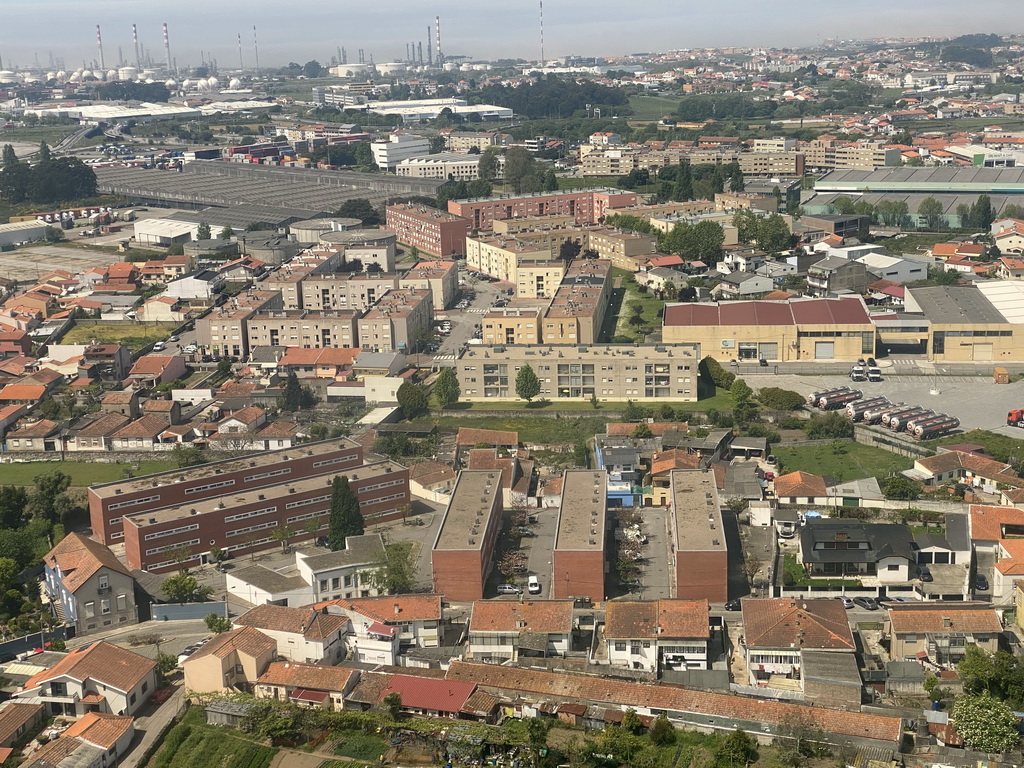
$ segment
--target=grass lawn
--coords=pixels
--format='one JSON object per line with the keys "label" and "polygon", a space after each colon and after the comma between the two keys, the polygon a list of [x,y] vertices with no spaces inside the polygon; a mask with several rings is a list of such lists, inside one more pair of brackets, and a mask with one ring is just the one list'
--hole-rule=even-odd
{"label": "grass lawn", "polygon": [[[616,323],[614,335],[631,337],[637,341],[644,341],[644,334],[639,331],[644,328],[654,329],[660,326],[662,314],[665,302],[650,293],[641,293],[632,274],[619,268],[612,268],[612,279],[622,277],[622,287],[625,291]],[[641,316],[644,322],[639,327],[628,322],[633,315],[631,304],[635,301],[640,302],[642,309]]]}
{"label": "grass lawn", "polygon": [[784,555],[783,564],[784,581],[789,585],[803,587],[811,586],[832,587],[857,587],[861,586],[861,581],[854,579],[810,579],[803,568],[797,561],[796,556],[788,554]]}
{"label": "grass lawn", "polygon": [[918,254],[930,248],[936,244],[946,242],[956,235],[952,233],[909,233],[902,237],[884,238],[877,239],[876,244],[883,245],[890,253],[913,254]]}
{"label": "grass lawn", "polygon": [[102,323],[95,321],[77,320],[74,326],[62,338],[61,343],[67,344],[112,343],[120,343],[135,351],[157,340],[166,339],[177,325],[176,323]]}
{"label": "grass lawn", "polygon": [[[543,415],[551,411],[579,411],[581,417],[601,417],[604,412],[611,410],[623,410],[627,405],[627,401],[611,401],[601,400],[598,409],[594,409],[588,400],[567,400],[555,399],[528,406],[523,401],[507,402],[459,402],[450,411],[503,411],[516,412],[526,416],[534,412],[537,418],[550,418]],[[721,411],[733,411],[734,401],[729,390],[716,388],[709,384],[706,392],[702,387],[700,400],[696,402],[678,401],[641,402],[640,405],[657,411],[662,405],[668,405],[677,411],[700,412],[713,409]],[[459,426],[473,426],[478,419],[462,419],[457,416],[442,417],[433,416],[428,419],[439,423],[440,418],[454,419],[459,422]],[[606,421],[611,417],[604,417]]]}
{"label": "grass lawn", "polygon": [[206,725],[203,708],[196,706],[191,708],[180,722],[171,729],[163,740],[163,745],[149,762],[146,768],[268,768],[278,750],[242,736],[235,730]]}
{"label": "grass lawn", "polygon": [[0,143],[14,142],[35,143],[46,141],[51,147],[78,129],[78,125],[59,125],[55,126],[42,126],[18,128],[14,128],[0,131]]}
{"label": "grass lawn", "polygon": [[870,477],[884,478],[891,472],[898,472],[910,468],[913,464],[911,459],[902,457],[880,448],[854,443],[843,442],[843,453],[835,453],[830,445],[819,445],[790,448],[778,446],[775,451],[782,472],[791,472],[799,469],[813,474],[830,476],[845,481]]}
{"label": "grass lawn", "polygon": [[346,731],[339,741],[335,745],[334,753],[340,756],[369,761],[376,763],[387,748],[386,742],[378,737],[359,731]]}
{"label": "grass lawn", "polygon": [[629,105],[634,113],[629,117],[629,121],[656,121],[666,115],[674,114],[679,107],[680,100],[662,96],[642,95],[629,97]]}
{"label": "grass lawn", "polygon": [[69,461],[6,463],[0,465],[0,473],[4,484],[19,486],[32,486],[36,476],[55,470],[59,470],[72,477],[71,486],[82,487],[124,479],[126,470],[130,469],[135,477],[177,469],[177,462],[170,460],[141,461],[138,470],[132,463],[101,463]]}
{"label": "grass lawn", "polygon": [[574,443],[588,440],[596,434],[604,432],[606,423],[612,419],[608,416],[592,415],[581,416],[577,418],[564,418],[556,419],[544,414],[531,415],[520,408],[507,416],[492,416],[476,418],[451,417],[426,417],[417,421],[433,423],[442,428],[456,430],[460,427],[510,431],[518,431],[520,441],[535,443]]}

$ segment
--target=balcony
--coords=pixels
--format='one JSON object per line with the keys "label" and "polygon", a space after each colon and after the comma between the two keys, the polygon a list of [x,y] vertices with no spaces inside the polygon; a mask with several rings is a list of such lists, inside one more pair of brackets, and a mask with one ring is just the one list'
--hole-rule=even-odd
{"label": "balcony", "polygon": [[112,589],[109,585],[105,586],[100,586],[96,592],[101,595],[109,594]]}

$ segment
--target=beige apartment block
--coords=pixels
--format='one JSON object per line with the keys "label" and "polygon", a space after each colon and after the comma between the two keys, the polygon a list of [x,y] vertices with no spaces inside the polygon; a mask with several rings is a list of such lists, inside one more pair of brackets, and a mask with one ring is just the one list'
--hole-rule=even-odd
{"label": "beige apartment block", "polygon": [[449,308],[454,301],[458,288],[458,271],[456,261],[422,261],[418,263],[403,276],[400,281],[400,287],[409,289],[428,290],[431,294],[433,306],[438,309]]}
{"label": "beige apartment block", "polygon": [[761,195],[743,192],[723,192],[715,194],[715,206],[718,211],[730,211],[740,209],[759,210],[774,213],[778,208],[778,199],[773,195]]}
{"label": "beige apartment block", "polygon": [[493,132],[458,132],[452,131],[445,134],[442,130],[441,134],[445,139],[445,148],[452,152],[468,152],[474,148],[479,149],[481,153],[491,146],[497,143],[497,134]]}
{"label": "beige apartment block", "polygon": [[498,219],[493,222],[493,231],[495,235],[513,235],[524,232],[533,232],[554,229],[568,229],[575,226],[575,217],[568,215],[550,215],[548,216],[536,216],[513,219]]}
{"label": "beige apartment block", "polygon": [[517,283],[516,270],[518,264],[524,262],[548,262],[551,258],[551,253],[549,248],[524,242],[517,239],[501,237],[470,237],[466,239],[467,266],[469,270],[478,271],[496,277],[500,280]]}
{"label": "beige apartment block", "polygon": [[196,334],[196,344],[199,349],[221,356],[238,357],[247,356],[250,350],[246,321],[260,311],[280,310],[284,309],[281,293],[274,291],[260,290],[247,292],[239,295],[202,318],[197,319],[195,326]]}
{"label": "beige apartment block", "polygon": [[305,348],[352,347],[359,346],[355,323],[359,313],[353,310],[336,310],[324,312],[316,312],[301,310],[284,310],[258,313],[246,320],[248,336],[251,347],[262,346],[296,346]]}
{"label": "beige apartment block", "polygon": [[550,346],[543,344],[539,346],[467,346],[455,364],[463,399],[471,401],[516,401],[515,382],[519,370],[529,364],[541,381],[540,396],[554,400],[588,400],[592,395],[601,400],[623,401],[630,399],[641,402],[658,401],[696,401],[698,389],[698,366],[702,351],[698,344],[669,344],[647,347],[612,345]]}
{"label": "beige apartment block", "polygon": [[575,259],[571,264],[544,315],[541,333],[541,343],[558,344],[593,344],[599,338],[609,299],[611,262],[604,260]]}
{"label": "beige apartment block", "polygon": [[657,236],[609,228],[591,229],[587,234],[588,238],[587,247],[596,251],[601,259],[609,259],[613,266],[635,272],[637,260],[648,257],[657,251]]}
{"label": "beige apartment block", "polygon": [[301,303],[303,309],[319,312],[346,309],[350,309],[360,312],[365,311],[387,292],[399,287],[399,278],[397,274],[379,273],[336,273],[327,275],[311,275],[304,278],[300,283]]}
{"label": "beige apartment block", "polygon": [[518,265],[516,277],[516,297],[523,299],[548,299],[553,297],[566,272],[566,262],[558,260],[543,262],[525,262]]}
{"label": "beige apartment block", "polygon": [[399,289],[390,292],[375,304],[358,323],[358,345],[364,349],[381,352],[409,351],[430,330],[433,319],[433,307],[430,290]]}
{"label": "beige apartment block", "polygon": [[482,341],[484,345],[506,344],[517,345],[534,345],[540,343],[540,330],[544,308],[538,307],[507,307],[493,309],[485,315],[482,321]]}

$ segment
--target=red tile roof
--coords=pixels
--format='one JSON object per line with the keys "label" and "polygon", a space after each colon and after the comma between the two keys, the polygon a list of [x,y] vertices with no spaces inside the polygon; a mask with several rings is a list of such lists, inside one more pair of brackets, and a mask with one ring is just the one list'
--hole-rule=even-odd
{"label": "red tile roof", "polygon": [[606,637],[618,639],[653,638],[709,638],[708,604],[706,600],[667,599],[655,601],[611,601],[606,604]]}
{"label": "red tile roof", "polygon": [[421,620],[440,620],[442,616],[441,595],[431,594],[408,594],[402,595],[333,600],[316,604],[312,607],[318,609],[332,605],[355,611],[369,618],[385,623]]}
{"label": "red tile roof", "polygon": [[65,675],[80,681],[92,680],[122,692],[128,692],[143,681],[155,668],[156,662],[140,655],[102,641],[98,641],[69,652],[63,659],[50,669],[36,674],[23,684],[21,691],[30,691],[39,687],[47,681]]}
{"label": "red tile roof", "polygon": [[970,519],[970,534],[972,541],[996,541],[1005,538],[1005,526],[1012,526],[1024,530],[1024,510],[1013,507],[978,505],[971,505],[969,513]]}
{"label": "red tile roof", "polygon": [[664,314],[664,326],[777,326],[800,325],[871,325],[865,305],[859,298],[822,298],[818,299],[795,299],[789,302],[741,301],[712,304],[698,304],[688,303],[667,305]]}
{"label": "red tile roof", "polygon": [[435,679],[396,674],[392,676],[378,698],[378,703],[391,693],[399,693],[403,707],[410,709],[418,709],[457,713],[461,711],[469,698],[476,689],[476,683],[444,679]]}
{"label": "red tile roof", "polygon": [[847,615],[842,602],[830,599],[803,600],[788,598],[766,598],[762,599],[745,599],[741,602],[747,648],[799,648],[805,650],[855,650],[855,644]]}
{"label": "red tile roof", "polygon": [[118,740],[133,728],[134,717],[92,712],[88,712],[61,734],[61,738],[68,738],[77,737],[89,743],[104,749],[109,749],[115,746]]}
{"label": "red tile roof", "polygon": [[776,498],[803,497],[826,497],[826,486],[822,477],[799,470],[776,478],[774,482]]}
{"label": "red tile roof", "polygon": [[474,602],[469,631],[498,632],[517,632],[570,633],[573,625],[573,600],[541,600],[525,602],[484,600]]}
{"label": "red tile roof", "polygon": [[107,568],[115,572],[131,577],[131,573],[114,555],[107,547],[77,532],[73,532],[66,536],[44,556],[44,562],[52,567],[59,567],[64,576],[62,582],[72,594],[102,568]]}
{"label": "red tile roof", "polygon": [[357,673],[354,669],[293,662],[272,662],[257,680],[257,684],[278,685],[288,687],[303,688],[335,692],[345,692]]}
{"label": "red tile roof", "polygon": [[889,617],[894,633],[950,633],[957,632],[1000,633],[1003,628],[999,617],[991,605],[980,603],[929,603],[890,604],[889,609]]}
{"label": "red tile roof", "polygon": [[532,699],[602,703],[616,706],[653,708],[769,725],[777,728],[798,719],[811,727],[841,736],[865,738],[898,744],[902,735],[902,720],[898,717],[887,717],[815,707],[651,684],[624,682],[596,676],[559,673],[486,664],[478,664],[456,660],[451,663],[447,673],[447,679],[474,682],[482,688],[506,692],[517,697],[533,693]]}
{"label": "red tile roof", "polygon": [[480,444],[488,444],[496,446],[518,446],[519,441],[518,432],[460,427],[457,434],[456,445],[461,446],[472,446]]}
{"label": "red tile roof", "polygon": [[221,659],[228,657],[231,653],[236,652],[252,657],[258,657],[266,653],[276,652],[277,646],[276,641],[253,627],[244,627],[217,635],[189,657],[185,664],[210,655],[214,655]]}

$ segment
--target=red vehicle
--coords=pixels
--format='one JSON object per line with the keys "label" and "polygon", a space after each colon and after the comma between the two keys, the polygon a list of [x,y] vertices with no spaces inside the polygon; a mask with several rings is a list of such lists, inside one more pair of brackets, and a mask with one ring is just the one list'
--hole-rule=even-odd
{"label": "red vehicle", "polygon": [[1024,428],[1024,409],[1016,409],[1008,412],[1006,421],[1007,425],[1020,428]]}

